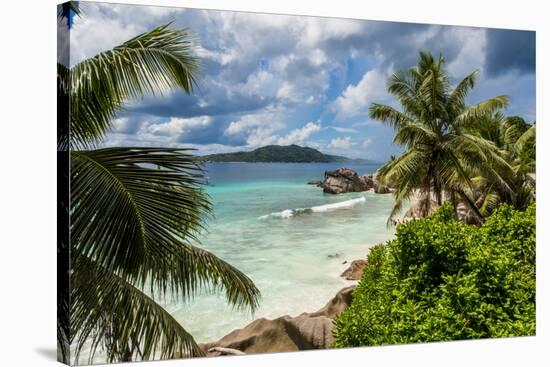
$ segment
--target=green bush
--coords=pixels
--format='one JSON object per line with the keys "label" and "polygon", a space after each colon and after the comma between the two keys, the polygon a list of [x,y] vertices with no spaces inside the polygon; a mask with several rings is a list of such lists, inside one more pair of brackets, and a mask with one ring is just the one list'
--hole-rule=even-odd
{"label": "green bush", "polygon": [[481,227],[471,226],[454,220],[452,209],[449,205],[444,205],[431,217],[397,226],[396,240],[373,247],[367,257],[368,265],[353,295],[352,305],[335,320],[335,347],[347,347],[511,336],[534,335],[536,330],[535,307],[535,205],[530,206],[526,211],[517,211],[504,204],[491,215]]}

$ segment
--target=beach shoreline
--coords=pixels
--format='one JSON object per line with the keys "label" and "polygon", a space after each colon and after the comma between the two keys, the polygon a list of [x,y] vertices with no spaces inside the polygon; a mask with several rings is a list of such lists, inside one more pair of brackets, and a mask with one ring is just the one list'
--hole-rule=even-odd
{"label": "beach shoreline", "polygon": [[[344,280],[347,284],[335,292],[333,296],[326,302],[324,306],[316,311],[303,311],[295,316],[288,314],[270,319],[263,317],[256,318],[251,322],[240,328],[235,329],[218,340],[213,342],[199,343],[200,348],[210,357],[218,356],[297,351],[301,350],[324,349],[331,348],[334,339],[332,334],[334,318],[341,313],[351,305],[354,290],[358,284],[364,269],[367,265],[366,259],[345,260],[342,262],[343,270],[338,276]],[[373,245],[366,245],[370,249]]]}

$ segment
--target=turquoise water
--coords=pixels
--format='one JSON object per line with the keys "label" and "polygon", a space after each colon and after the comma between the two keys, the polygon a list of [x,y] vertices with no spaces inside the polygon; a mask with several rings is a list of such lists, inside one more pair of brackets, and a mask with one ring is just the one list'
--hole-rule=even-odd
{"label": "turquoise water", "polygon": [[[351,283],[338,276],[348,266],[342,262],[365,257],[371,245],[391,239],[395,231],[385,225],[393,203],[393,196],[370,193],[353,193],[338,195],[323,194],[322,189],[306,183],[312,180],[322,180],[325,170],[337,169],[343,164],[287,164],[213,163],[206,166],[209,183],[207,190],[213,204],[214,216],[208,223],[208,232],[201,236],[202,246],[236,267],[252,278],[262,294],[260,309],[253,315],[235,310],[225,302],[223,295],[204,292],[188,303],[169,303],[163,305],[199,342],[214,341],[235,329],[243,327],[257,317],[273,318],[287,314],[294,315],[318,310],[341,288]],[[374,165],[346,165],[361,174],[374,172],[378,167]]]}

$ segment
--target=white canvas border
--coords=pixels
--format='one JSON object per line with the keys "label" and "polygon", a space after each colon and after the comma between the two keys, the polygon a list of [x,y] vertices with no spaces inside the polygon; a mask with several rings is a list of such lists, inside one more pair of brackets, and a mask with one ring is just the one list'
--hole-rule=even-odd
{"label": "white canvas border", "polygon": [[[37,0],[24,2],[7,2],[2,5],[2,32],[4,36],[2,50],[2,119],[4,131],[0,134],[2,154],[2,219],[0,267],[2,283],[2,298],[0,316],[0,364],[7,366],[48,366],[59,365],[55,361],[55,286],[56,282],[55,155],[55,58],[56,46],[55,7],[57,0]],[[342,0],[328,2],[285,0],[270,1],[234,0],[230,2],[219,0],[118,0],[122,3],[187,7],[414,22],[537,30],[537,119],[538,123],[537,222],[537,310],[537,336],[533,337],[362,348],[355,349],[257,355],[241,357],[150,362],[146,366],[228,367],[277,366],[403,365],[412,366],[542,365],[550,343],[549,306],[548,293],[550,258],[548,247],[550,208],[547,190],[548,177],[545,168],[548,163],[550,145],[540,144],[549,136],[543,102],[549,103],[545,91],[550,85],[548,66],[550,44],[548,20],[544,2],[531,0],[515,1],[416,1],[396,0],[375,2]]]}

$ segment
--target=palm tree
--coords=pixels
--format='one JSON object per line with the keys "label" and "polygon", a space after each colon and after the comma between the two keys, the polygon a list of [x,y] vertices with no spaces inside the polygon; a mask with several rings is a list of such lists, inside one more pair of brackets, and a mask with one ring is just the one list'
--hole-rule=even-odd
{"label": "palm tree", "polygon": [[203,173],[189,150],[135,147],[94,149],[111,127],[113,119],[129,100],[147,93],[158,93],[177,86],[188,93],[192,92],[199,65],[191,50],[195,43],[187,30],[168,29],[169,23],[142,34],[110,50],[103,52],[70,68],[58,64],[58,105],[70,108],[70,118],[58,132],[58,151],[70,151],[70,205],[65,205],[70,218],[70,328],[58,327],[65,360],[69,361],[68,345],[72,344],[76,362],[83,349],[89,349],[90,362],[99,347],[104,350],[109,362],[204,355],[193,338],[157,301],[169,295],[184,302],[191,299],[199,289],[224,290],[229,303],[237,308],[253,310],[258,306],[259,291],[247,276],[209,252],[194,245],[211,208],[208,198],[201,186],[204,181]]}
{"label": "palm tree", "polygon": [[484,116],[478,125],[472,128],[472,133],[477,134],[483,138],[492,141],[498,149],[503,158],[512,165],[512,171],[501,172],[503,177],[512,189],[513,195],[503,189],[499,183],[484,175],[484,172],[472,172],[474,185],[472,194],[480,211],[486,217],[501,203],[507,203],[521,210],[527,208],[535,199],[535,182],[534,178],[535,170],[535,143],[536,129],[535,124],[529,124],[522,118],[517,116],[505,117],[499,113]]}
{"label": "palm tree", "polygon": [[474,86],[478,74],[477,70],[468,75],[453,88],[445,68],[445,60],[441,55],[437,60],[431,53],[420,52],[418,63],[415,67],[393,73],[388,82],[388,91],[394,95],[401,106],[402,111],[387,105],[373,103],[369,109],[370,118],[384,122],[396,130],[393,142],[405,146],[405,152],[380,168],[378,177],[382,182],[391,183],[395,188],[395,204],[389,219],[389,223],[401,208],[404,200],[410,199],[418,189],[421,194],[420,204],[425,216],[428,212],[433,199],[438,206],[446,199],[450,200],[456,208],[459,199],[465,202],[481,220],[482,216],[472,198],[468,196],[465,189],[471,187],[472,183],[468,172],[472,169],[485,172],[488,177],[500,183],[505,190],[511,191],[506,182],[501,176],[501,172],[512,169],[509,165],[499,154],[495,144],[467,131],[481,117],[505,107],[508,102],[507,96],[500,96],[469,106],[465,103],[465,97]]}

